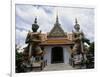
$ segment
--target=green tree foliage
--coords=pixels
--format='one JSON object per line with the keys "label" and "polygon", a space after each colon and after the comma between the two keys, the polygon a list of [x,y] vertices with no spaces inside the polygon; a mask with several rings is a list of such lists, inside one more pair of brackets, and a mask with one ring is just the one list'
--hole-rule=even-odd
{"label": "green tree foliage", "polygon": [[16,54],[16,60],[22,59],[22,53],[17,51]]}
{"label": "green tree foliage", "polygon": [[90,40],[86,38],[83,38],[82,41],[88,43],[86,44],[90,45]]}
{"label": "green tree foliage", "polygon": [[94,54],[94,43],[93,41],[90,45],[89,50],[89,51],[93,56]]}
{"label": "green tree foliage", "polygon": [[22,71],[21,67],[22,61],[22,52],[18,52],[19,48],[15,47],[15,49],[16,55],[15,53],[16,56],[15,57],[16,61],[15,59],[16,63],[16,72],[21,72]]}
{"label": "green tree foliage", "polygon": [[87,68],[94,68],[94,42],[93,42],[91,43],[90,44],[89,51],[87,55],[87,65],[86,63]]}

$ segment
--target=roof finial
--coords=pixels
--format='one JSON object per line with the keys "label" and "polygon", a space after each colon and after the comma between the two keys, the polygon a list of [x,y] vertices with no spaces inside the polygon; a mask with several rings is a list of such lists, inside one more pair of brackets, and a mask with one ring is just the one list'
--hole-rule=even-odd
{"label": "roof finial", "polygon": [[56,19],[56,23],[60,22],[58,20],[58,13],[57,11]]}

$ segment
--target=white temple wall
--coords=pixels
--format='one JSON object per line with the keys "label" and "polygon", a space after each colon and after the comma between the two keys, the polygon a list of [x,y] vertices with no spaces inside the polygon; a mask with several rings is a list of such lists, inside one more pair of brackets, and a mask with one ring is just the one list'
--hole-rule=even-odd
{"label": "white temple wall", "polygon": [[67,64],[69,63],[70,51],[68,47],[69,46],[45,46],[44,51],[45,49],[46,54],[44,56],[44,60],[47,60],[47,64],[51,64],[51,56],[52,48],[55,47],[62,47],[63,49],[63,55],[64,63]]}
{"label": "white temple wall", "polygon": [[65,65],[66,64],[70,64],[69,63],[70,52],[68,48],[69,47],[63,47],[64,60]]}
{"label": "white temple wall", "polygon": [[44,49],[46,53],[44,56],[44,60],[47,60],[47,64],[51,64],[51,46],[46,46]]}

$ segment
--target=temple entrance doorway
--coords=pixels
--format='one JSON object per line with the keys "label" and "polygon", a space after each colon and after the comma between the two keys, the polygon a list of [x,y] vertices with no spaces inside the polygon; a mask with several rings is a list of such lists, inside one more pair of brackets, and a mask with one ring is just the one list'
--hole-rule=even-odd
{"label": "temple entrance doorway", "polygon": [[51,63],[63,63],[64,61],[64,60],[63,57],[64,59],[63,52],[63,48],[61,47],[54,47],[52,48],[51,57]]}

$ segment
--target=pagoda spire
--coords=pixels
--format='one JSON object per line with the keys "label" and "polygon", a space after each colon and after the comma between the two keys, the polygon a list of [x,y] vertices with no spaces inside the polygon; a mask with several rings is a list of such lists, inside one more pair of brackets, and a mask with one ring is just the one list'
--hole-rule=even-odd
{"label": "pagoda spire", "polygon": [[59,21],[58,14],[57,12],[56,19],[56,24],[59,24]]}
{"label": "pagoda spire", "polygon": [[60,22],[58,20],[58,13],[56,17],[56,22]]}

